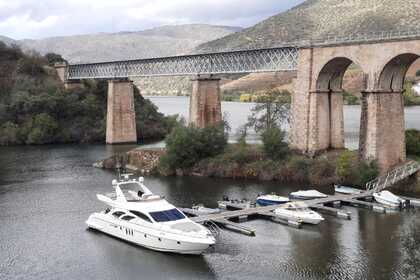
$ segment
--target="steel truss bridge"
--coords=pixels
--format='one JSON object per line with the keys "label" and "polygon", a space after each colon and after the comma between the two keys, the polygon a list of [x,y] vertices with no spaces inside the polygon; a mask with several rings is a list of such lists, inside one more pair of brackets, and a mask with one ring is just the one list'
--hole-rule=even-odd
{"label": "steel truss bridge", "polygon": [[67,80],[94,79],[114,79],[134,77],[175,76],[181,76],[203,74],[224,74],[290,71],[297,69],[298,55],[298,48],[303,47],[317,46],[320,47],[335,45],[361,43],[368,43],[397,40],[407,40],[416,38],[420,38],[420,30],[407,30],[403,31],[389,31],[343,36],[336,36],[330,35],[320,39],[308,41],[302,41],[291,43],[287,45],[273,48],[242,50],[226,52],[212,53],[156,58],[84,64],[77,64],[69,65],[66,75]]}
{"label": "steel truss bridge", "polygon": [[205,74],[226,74],[239,73],[262,72],[285,71],[295,70],[297,66],[298,50],[294,47],[279,48],[252,50],[237,51],[220,53],[213,53],[146,59],[110,62],[86,64],[69,65],[68,72],[68,79],[87,79],[91,78],[102,79],[136,77],[167,76],[175,76]]}

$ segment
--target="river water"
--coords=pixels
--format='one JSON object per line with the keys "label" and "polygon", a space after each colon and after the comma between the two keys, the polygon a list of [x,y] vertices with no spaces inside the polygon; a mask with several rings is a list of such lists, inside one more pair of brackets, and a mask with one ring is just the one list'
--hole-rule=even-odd
{"label": "river water", "polygon": [[[406,279],[402,269],[404,261],[402,241],[409,233],[400,234],[413,218],[420,218],[420,214],[411,210],[389,214],[379,214],[366,210],[345,207],[354,215],[350,221],[329,217],[320,226],[306,226],[302,229],[295,229],[262,220],[247,221],[245,225],[256,230],[256,237],[249,237],[222,230],[215,248],[201,256],[191,257],[160,253],[137,247],[94,231],[87,230],[84,222],[91,212],[102,210],[105,206],[96,199],[96,194],[111,191],[110,183],[114,176],[113,172],[93,168],[91,163],[120,151],[128,150],[133,146],[75,145],[57,145],[51,146],[0,147],[0,279]],[[204,203],[212,208],[224,194],[231,197],[253,199],[261,192],[275,192],[285,195],[303,186],[273,182],[265,182],[203,178],[180,178],[146,177],[146,184],[156,193],[164,196],[171,202],[180,207],[188,207],[195,203]],[[249,104],[243,104],[223,104],[224,111],[228,105],[234,118],[239,118],[232,108],[248,108]],[[332,187],[324,187],[321,191],[332,193]]]}
{"label": "river water", "polygon": [[[222,113],[227,116],[227,119],[232,129],[231,132],[233,140],[235,133],[239,127],[247,123],[247,117],[251,114],[251,110],[255,105],[255,103],[225,102],[222,102]],[[344,106],[345,143],[347,148],[354,149],[358,148],[361,111],[359,106]],[[189,97],[160,97],[148,97],[152,102],[157,105],[160,111],[165,114],[171,115],[178,114],[188,120],[189,112]],[[420,129],[420,106],[414,106],[412,107],[406,107],[405,112],[406,128],[411,128]],[[251,142],[257,141],[259,137],[251,131],[247,139]],[[286,125],[283,127],[288,131],[288,126]]]}

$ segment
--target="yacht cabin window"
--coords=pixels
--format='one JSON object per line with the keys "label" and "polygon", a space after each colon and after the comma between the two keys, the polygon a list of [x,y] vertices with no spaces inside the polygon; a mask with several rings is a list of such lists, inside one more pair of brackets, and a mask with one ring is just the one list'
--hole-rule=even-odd
{"label": "yacht cabin window", "polygon": [[121,216],[125,214],[125,213],[121,211],[117,211],[111,214],[113,215],[113,216],[117,218],[119,218]]}
{"label": "yacht cabin window", "polygon": [[139,218],[150,223],[152,223],[151,219],[149,217],[142,213],[138,211],[131,210],[130,212]]}
{"label": "yacht cabin window", "polygon": [[163,222],[174,221],[184,219],[187,217],[181,212],[177,209],[174,209],[176,208],[164,211],[151,212],[149,213],[156,222]]}
{"label": "yacht cabin window", "polygon": [[122,216],[121,219],[124,220],[129,221],[133,219],[135,219],[135,217],[130,215],[124,215],[126,216]]}

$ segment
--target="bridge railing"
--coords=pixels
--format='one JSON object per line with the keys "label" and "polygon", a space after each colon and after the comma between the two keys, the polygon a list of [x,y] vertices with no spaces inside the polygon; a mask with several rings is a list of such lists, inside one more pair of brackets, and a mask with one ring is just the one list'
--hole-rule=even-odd
{"label": "bridge railing", "polygon": [[383,190],[407,178],[415,173],[420,170],[420,164],[415,161],[408,161],[407,163],[392,170],[384,176],[381,176],[371,181],[366,184],[366,188],[368,191],[372,191],[378,192]]}
{"label": "bridge railing", "polygon": [[343,35],[331,34],[318,38],[296,42],[295,44],[298,46],[315,46],[330,45],[350,43],[360,42],[364,42],[387,41],[392,40],[405,39],[420,38],[420,29],[411,29],[407,30],[400,30],[380,31],[352,34]]}

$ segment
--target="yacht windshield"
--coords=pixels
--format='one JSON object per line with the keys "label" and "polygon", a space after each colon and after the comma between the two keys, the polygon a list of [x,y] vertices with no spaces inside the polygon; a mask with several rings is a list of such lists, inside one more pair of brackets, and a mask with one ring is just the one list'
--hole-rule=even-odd
{"label": "yacht windshield", "polygon": [[174,208],[174,209],[164,211],[152,212],[149,213],[156,222],[164,222],[180,220],[186,218],[185,215],[178,210]]}
{"label": "yacht windshield", "polygon": [[143,190],[139,184],[135,182],[130,182],[126,183],[123,183],[119,185],[120,188],[126,198],[128,202],[138,201],[139,198],[144,194]]}

